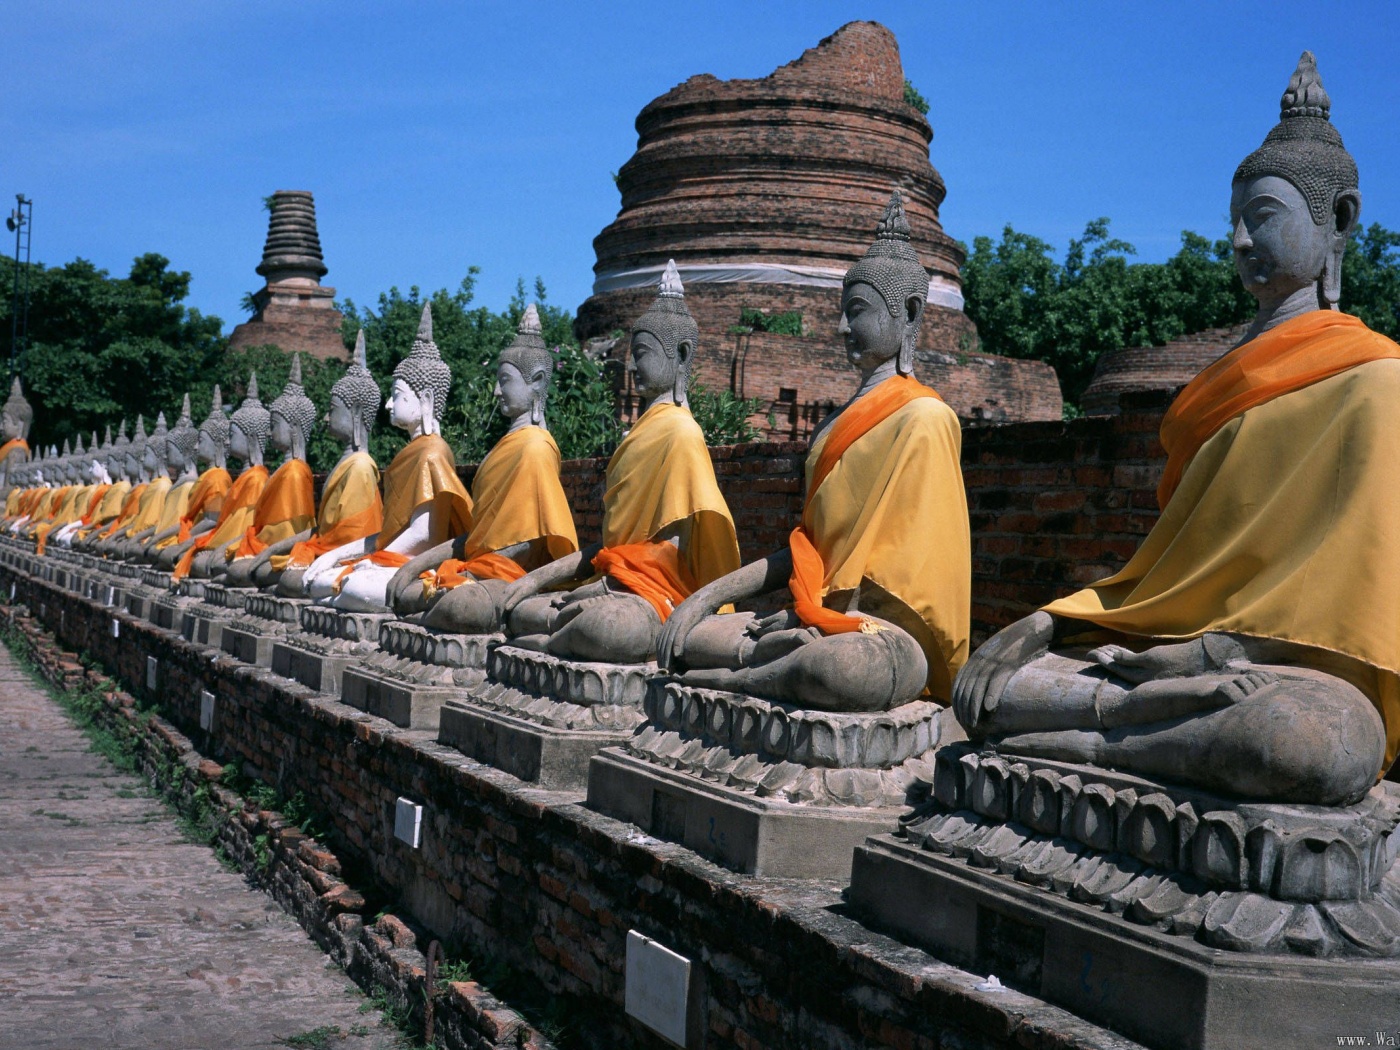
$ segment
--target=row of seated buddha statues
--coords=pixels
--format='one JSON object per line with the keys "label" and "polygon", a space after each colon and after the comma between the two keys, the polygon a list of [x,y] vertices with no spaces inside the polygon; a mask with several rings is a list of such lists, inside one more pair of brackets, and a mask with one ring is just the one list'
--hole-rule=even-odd
{"label": "row of seated buddha statues", "polygon": [[[5,525],[10,541],[88,552],[89,565],[151,565],[129,595],[183,581],[154,604],[200,625],[191,635],[545,788],[586,795],[588,805],[749,873],[851,879],[851,907],[912,940],[955,955],[982,934],[967,910],[1022,893],[1067,924],[1086,901],[1119,918],[1092,936],[1145,945],[1131,924],[1211,950],[1400,958],[1400,881],[1393,872],[1400,797],[1380,780],[1400,750],[1400,524],[1389,467],[1400,455],[1400,435],[1386,391],[1400,380],[1400,346],[1338,310],[1343,255],[1361,212],[1356,166],[1335,129],[1312,55],[1305,52],[1284,96],[1279,124],[1235,172],[1230,201],[1236,269],[1259,309],[1242,342],[1183,389],[1161,424],[1166,458],[1156,525],[1120,572],[1025,616],[970,654],[971,548],[958,419],[936,392],[914,379],[914,353],[930,286],[897,191],[841,287],[841,332],[859,384],[815,434],[805,461],[805,503],[785,548],[743,566],[732,519],[686,394],[701,340],[674,263],[631,333],[629,366],[644,409],[606,465],[601,542],[580,547],[546,414],[554,363],[532,306],[497,362],[496,400],[508,428],[464,488],[439,423],[452,384],[425,308],[417,339],[394,373],[388,416],[410,439],[381,476],[366,449],[381,398],[359,337],[352,366],[332,391],[328,424],[346,448],[315,507],[304,450],[317,414],[294,372],[280,398],[264,409],[255,384],[229,419],[216,406],[197,433],[186,405],[174,429],[137,434],[28,459],[28,409],[17,386],[0,415],[10,451]],[[269,437],[286,458],[270,478],[261,461]],[[229,453],[246,464],[236,481],[223,467]]]}

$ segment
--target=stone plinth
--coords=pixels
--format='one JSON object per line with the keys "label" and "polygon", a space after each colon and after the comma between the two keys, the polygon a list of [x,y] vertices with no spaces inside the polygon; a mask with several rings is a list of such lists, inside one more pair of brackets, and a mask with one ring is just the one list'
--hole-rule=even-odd
{"label": "stone plinth", "polygon": [[270,665],[274,673],[297,681],[311,689],[338,697],[341,692],[342,673],[352,662],[361,662],[374,652],[381,624],[394,618],[390,613],[345,612],[328,606],[306,605],[299,610],[301,630],[273,643]]}
{"label": "stone plinth", "polygon": [[622,743],[642,721],[647,679],[656,672],[656,664],[628,665],[570,660],[502,644],[489,654],[487,681],[465,697],[449,700],[441,709],[439,740],[463,753],[525,781],[556,790],[582,791],[587,783],[589,761],[601,748]]}
{"label": "stone plinth", "polygon": [[893,829],[912,804],[923,798],[933,777],[932,753],[947,720],[939,706],[922,701],[875,714],[831,713],[807,710],[732,693],[687,687],[667,676],[650,680],[645,705],[647,720],[621,748],[611,748],[595,757],[589,771],[588,805],[745,873],[788,877],[844,879],[850,872],[852,848],[876,832]]}
{"label": "stone plinth", "polygon": [[291,599],[264,593],[252,593],[245,599],[243,613],[223,628],[220,644],[222,649],[240,661],[262,667],[271,667],[272,650],[275,642],[300,629],[300,610],[311,603],[305,599]]}
{"label": "stone plinth", "polygon": [[981,754],[964,745],[939,751],[932,801],[896,835],[879,835],[857,849],[849,899],[859,915],[953,963],[986,972],[1156,1047],[1216,1050],[1248,1038],[1305,1046],[1350,1030],[1362,1017],[1379,1023],[1397,1013],[1393,992],[1400,977],[1400,874],[1395,871],[1400,792],[1383,784],[1354,807],[1244,804],[1091,767]]}
{"label": "stone plinth", "polygon": [[184,620],[180,628],[182,636],[188,641],[218,649],[222,646],[223,628],[233,621],[242,610],[243,604],[250,592],[244,589],[230,588],[222,584],[206,581],[184,581],[194,584],[186,588],[191,597],[194,591],[202,591],[202,600],[192,603],[186,607]]}
{"label": "stone plinth", "polygon": [[342,678],[341,698],[344,703],[379,716],[403,728],[438,729],[439,710],[445,701],[484,683],[489,647],[504,640],[502,634],[472,635],[444,632],[399,620],[389,620],[380,627],[379,650],[357,665],[347,668]]}

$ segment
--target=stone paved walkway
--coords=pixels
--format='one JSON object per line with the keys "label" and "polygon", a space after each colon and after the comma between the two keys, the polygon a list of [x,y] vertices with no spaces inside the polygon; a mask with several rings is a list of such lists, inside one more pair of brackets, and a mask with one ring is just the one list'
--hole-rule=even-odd
{"label": "stone paved walkway", "polygon": [[331,1050],[378,1050],[396,1045],[376,1013],[359,1013],[364,997],[272,900],[220,866],[211,849],[185,841],[169,812],[145,791],[144,784],[88,750],[85,737],[0,645],[0,1050],[235,1050],[289,1046],[285,1040],[328,1025],[343,1033],[323,1044],[297,1039],[289,1045],[325,1045]]}

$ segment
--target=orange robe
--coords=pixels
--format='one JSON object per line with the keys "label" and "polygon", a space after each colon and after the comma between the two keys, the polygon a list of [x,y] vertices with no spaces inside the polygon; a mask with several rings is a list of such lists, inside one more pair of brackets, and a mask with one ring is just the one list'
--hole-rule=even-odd
{"label": "orange robe", "polygon": [[228,471],[221,467],[212,467],[203,472],[197,480],[184,513],[179,517],[179,533],[161,542],[158,548],[187,542],[194,527],[210,514],[217,515],[221,513],[224,501],[232,487],[233,481]]}
{"label": "orange robe", "polygon": [[383,523],[383,504],[379,489],[379,470],[374,460],[367,452],[357,451],[343,458],[333,469],[324,486],[314,534],[306,540],[296,544],[287,556],[275,556],[271,559],[274,570],[303,569],[311,565],[318,557],[351,542],[380,533]]}
{"label": "orange robe", "polygon": [[225,499],[218,521],[213,529],[196,537],[177,564],[172,577],[177,581],[188,575],[195,556],[202,550],[226,550],[232,544],[239,542],[244,535],[269,476],[267,469],[261,465],[246,467],[234,483]]}
{"label": "orange robe", "polygon": [[315,520],[314,484],[310,467],[304,460],[293,458],[285,461],[269,479],[254,508],[253,519],[236,548],[230,547],[227,554],[229,560],[256,556],[268,547],[308,529]]}

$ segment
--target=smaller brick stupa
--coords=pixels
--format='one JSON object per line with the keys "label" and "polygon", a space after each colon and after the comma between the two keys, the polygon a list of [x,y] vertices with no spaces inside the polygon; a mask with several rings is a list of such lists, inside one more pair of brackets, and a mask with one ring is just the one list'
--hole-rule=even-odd
{"label": "smaller brick stupa", "polygon": [[266,279],[266,285],[252,296],[256,312],[251,319],[237,326],[230,335],[231,349],[274,344],[285,351],[306,353],[322,359],[346,358],[346,350],[341,335],[341,314],[333,307],[335,289],[319,283],[327,271],[319,241],[313,196],[310,191],[278,190],[271,197],[269,228],[261,262],[255,271]]}
{"label": "smaller brick stupa", "polygon": [[1242,338],[1248,324],[1241,324],[1189,334],[1162,346],[1134,347],[1107,352],[1098,359],[1094,376],[1080,399],[1081,410],[1088,415],[1115,415],[1120,413],[1120,399],[1125,394],[1152,391],[1173,391],[1189,383],[1198,373],[1236,345]]}

